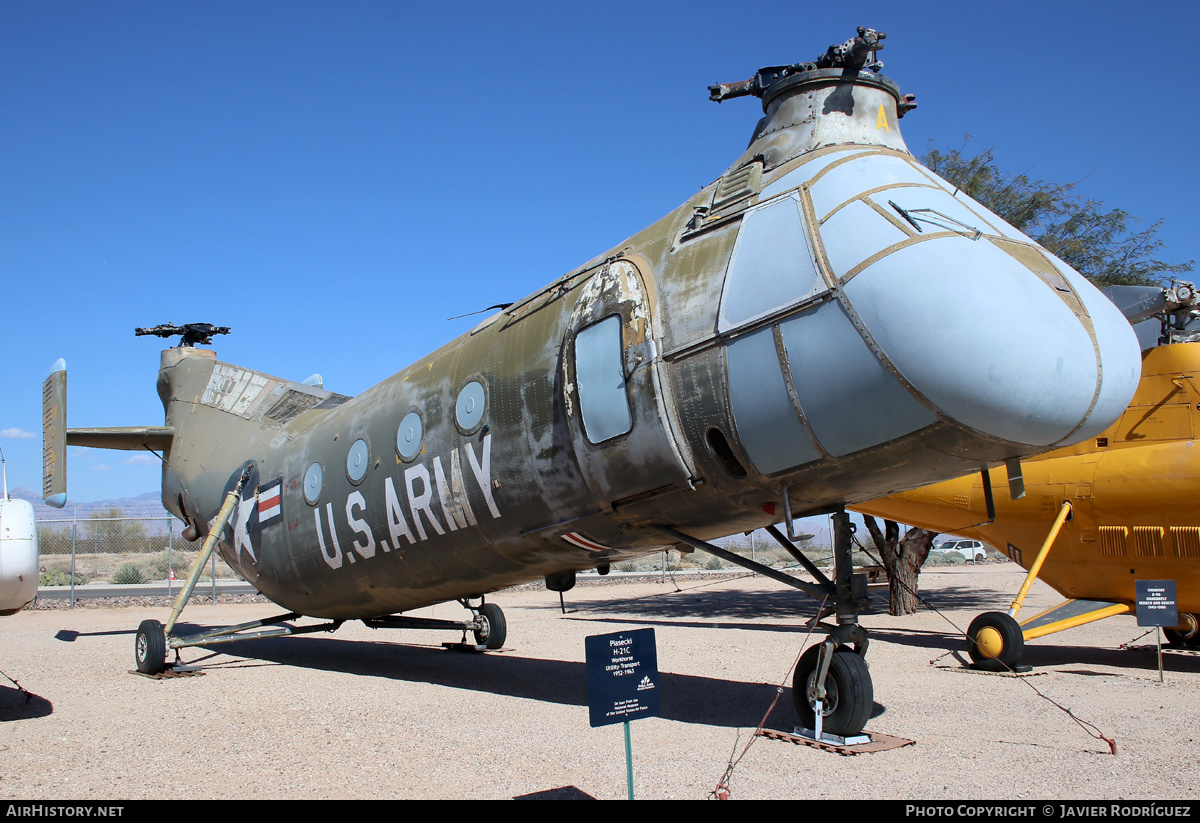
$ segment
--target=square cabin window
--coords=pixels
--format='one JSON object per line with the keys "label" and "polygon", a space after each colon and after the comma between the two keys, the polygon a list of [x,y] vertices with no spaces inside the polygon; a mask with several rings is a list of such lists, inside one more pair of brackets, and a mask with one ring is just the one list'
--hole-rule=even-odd
{"label": "square cabin window", "polygon": [[621,317],[613,315],[580,331],[576,336],[575,347],[576,381],[585,433],[591,443],[600,443],[629,432],[633,424],[627,393],[621,336]]}

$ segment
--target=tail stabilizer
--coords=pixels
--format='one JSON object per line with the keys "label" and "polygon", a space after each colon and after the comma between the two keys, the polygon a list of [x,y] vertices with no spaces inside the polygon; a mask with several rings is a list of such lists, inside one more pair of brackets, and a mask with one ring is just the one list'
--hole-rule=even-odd
{"label": "tail stabilizer", "polygon": [[66,503],[66,449],[67,445],[118,450],[169,449],[175,431],[170,427],[119,427],[66,429],[66,395],[67,377],[65,361],[58,359],[43,383],[43,496],[47,504],[60,509]]}
{"label": "tail stabilizer", "polygon": [[43,496],[47,505],[61,509],[66,503],[66,387],[67,377],[65,361],[60,358],[53,365],[43,384]]}
{"label": "tail stabilizer", "polygon": [[72,428],[67,431],[66,445],[119,450],[168,449],[175,433],[172,427],[109,427],[107,428]]}

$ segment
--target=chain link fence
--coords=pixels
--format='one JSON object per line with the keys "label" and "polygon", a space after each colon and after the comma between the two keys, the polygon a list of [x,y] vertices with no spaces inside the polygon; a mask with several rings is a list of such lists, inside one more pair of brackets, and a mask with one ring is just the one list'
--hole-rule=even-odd
{"label": "chain link fence", "polygon": [[[131,515],[117,508],[74,506],[69,517],[41,518],[37,520],[40,561],[39,589],[72,588],[72,603],[78,586],[89,590],[114,585],[158,584],[167,586],[169,592],[178,592],[199,555],[200,543],[182,540],[178,522],[167,514]],[[214,585],[217,580],[228,579],[240,580],[239,576],[223,562],[218,562],[215,551],[197,583],[196,594],[202,593],[204,584]]]}

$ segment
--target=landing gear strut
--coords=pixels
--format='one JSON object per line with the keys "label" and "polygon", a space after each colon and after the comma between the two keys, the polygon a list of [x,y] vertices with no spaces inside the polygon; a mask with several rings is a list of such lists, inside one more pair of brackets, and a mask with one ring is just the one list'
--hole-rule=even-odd
{"label": "landing gear strut", "polygon": [[[135,660],[137,671],[147,675],[159,675],[167,668],[166,653],[168,649],[176,650],[175,664],[180,665],[179,650],[188,647],[204,647],[250,639],[304,634],[321,631],[334,632],[344,621],[336,620],[309,626],[293,626],[288,623],[302,616],[293,612],[262,620],[226,627],[204,630],[188,636],[176,636],[173,630],[184,606],[190,597],[201,572],[230,518],[240,496],[241,490],[250,477],[252,466],[247,466],[233,489],[228,493],[174,606],[165,627],[156,620],[145,620],[139,626],[135,641]],[[479,605],[473,605],[467,600],[458,601],[473,614],[470,620],[455,621],[388,615],[363,620],[364,625],[374,628],[409,628],[462,630],[464,640],[467,632],[473,632],[477,646],[492,650],[502,648],[508,631],[503,613],[496,604],[484,603],[480,597]]]}
{"label": "landing gear strut", "polygon": [[[135,658],[138,672],[149,675],[161,674],[167,667],[165,656],[167,650],[176,650],[176,664],[179,664],[179,650],[188,647],[208,647],[243,640],[336,631],[344,621],[339,620],[306,626],[295,626],[288,623],[301,617],[299,613],[288,613],[279,616],[232,626],[205,630],[192,635],[180,636],[166,633],[163,626],[155,620],[144,620],[138,629],[135,647]],[[506,620],[500,607],[491,603],[482,603],[476,606],[460,600],[472,613],[471,619],[456,621],[393,615],[362,619],[363,624],[374,629],[387,628],[423,629],[462,631],[464,640],[468,632],[473,634],[475,643],[469,645],[476,649],[497,650],[504,645],[507,635]]]}
{"label": "landing gear strut", "polygon": [[863,574],[853,574],[851,545],[852,525],[845,511],[840,509],[833,515],[835,580],[830,581],[774,526],[767,531],[816,578],[817,583],[809,583],[673,529],[659,527],[677,540],[795,588],[824,601],[824,606],[814,618],[814,622],[835,614],[837,623],[822,644],[808,649],[801,658],[793,679],[793,700],[805,732],[818,739],[827,733],[843,738],[857,736],[866,724],[873,706],[873,687],[865,656],[869,643],[866,631],[858,624],[858,615],[868,604],[867,577]]}
{"label": "landing gear strut", "polygon": [[858,615],[868,603],[867,580],[865,575],[852,573],[852,542],[853,526],[843,509],[832,516],[835,567],[833,602],[819,617],[832,612],[838,623],[823,643],[806,651],[797,665],[793,680],[793,701],[803,728],[801,734],[819,741],[830,735],[845,739],[859,735],[869,718],[873,703],[873,686],[865,656],[869,643],[866,632],[858,623]]}
{"label": "landing gear strut", "polygon": [[[1024,581],[1008,612],[989,612],[978,615],[971,623],[967,632],[967,651],[974,668],[984,671],[998,672],[1017,669],[1023,655],[1026,635],[1016,617],[1033,582],[1036,578],[1054,542],[1063,526],[1072,515],[1072,508],[1070,502],[1064,502],[1046,539],[1029,567]],[[1010,492],[1012,488],[1012,472],[1010,467]],[[1031,637],[1040,636],[1032,633]]]}

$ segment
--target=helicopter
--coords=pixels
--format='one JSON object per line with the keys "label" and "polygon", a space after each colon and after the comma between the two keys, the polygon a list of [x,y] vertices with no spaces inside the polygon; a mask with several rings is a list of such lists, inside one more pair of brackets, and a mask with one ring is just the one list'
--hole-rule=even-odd
{"label": "helicopter", "polygon": [[[550,591],[569,591],[578,573],[673,547],[710,552],[814,596],[837,625],[802,657],[793,681],[793,699],[804,727],[848,737],[862,731],[873,705],[867,634],[857,618],[868,602],[866,576],[852,573],[847,505],[997,465],[1019,474],[1020,459],[1094,437],[1121,415],[1137,385],[1140,363],[1136,341],[1124,317],[1078,273],[913,159],[898,124],[917,104],[879,70],[884,33],[862,28],[811,62],[762,68],[749,80],[708,87],[711,101],[756,97],[764,110],[745,151],[720,176],[663,218],[526,297],[500,308],[463,334],[355,397],[328,391],[319,375],[300,382],[221,361],[206,345],[229,329],[202,323],[137,330],[181,341],[163,351],[156,386],[166,414],[161,426],[66,428],[66,363],[55,363],[43,384],[45,440],[43,497],[64,503],[66,445],[154,451],[162,457],[162,501],[203,549],[166,622],[142,621],[134,655],[140,673],[163,672],[167,651],[257,637],[332,630],[348,619],[371,625],[470,632],[479,648],[500,649],[508,638],[504,613],[488,596],[508,586],[543,579]],[[176,620],[213,550],[286,613],[263,621],[176,635]],[[800,579],[722,549],[713,539],[765,526],[816,580]],[[795,547],[794,516],[834,513],[836,571],[827,578]],[[418,618],[403,613],[447,600],[460,602],[470,616],[459,621]]]}
{"label": "helicopter", "polygon": [[0,617],[15,614],[27,606],[36,598],[39,579],[39,554],[35,515],[32,505],[29,501],[10,497],[8,492],[5,460],[0,450],[0,534]]}

